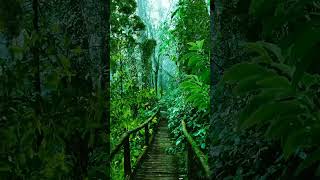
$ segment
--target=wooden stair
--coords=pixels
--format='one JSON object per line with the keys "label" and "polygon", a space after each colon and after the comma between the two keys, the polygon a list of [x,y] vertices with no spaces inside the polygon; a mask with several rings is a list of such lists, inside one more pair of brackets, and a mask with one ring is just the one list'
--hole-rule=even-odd
{"label": "wooden stair", "polygon": [[171,180],[186,179],[181,175],[179,175],[178,170],[177,156],[166,153],[166,149],[172,145],[172,139],[170,138],[166,119],[161,119],[159,123],[159,128],[155,136],[154,141],[146,155],[146,157],[142,163],[140,168],[137,171],[133,179],[136,180]]}

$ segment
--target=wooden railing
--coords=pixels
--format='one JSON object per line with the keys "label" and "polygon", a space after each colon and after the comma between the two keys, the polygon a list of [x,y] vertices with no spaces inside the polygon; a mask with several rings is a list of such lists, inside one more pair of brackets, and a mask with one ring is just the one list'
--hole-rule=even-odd
{"label": "wooden railing", "polygon": [[130,148],[130,135],[139,131],[144,128],[145,132],[145,146],[148,147],[150,142],[149,125],[156,116],[159,115],[160,110],[157,110],[155,114],[146,121],[140,125],[136,128],[132,130],[130,130],[124,133],[121,137],[119,142],[114,148],[111,152],[110,155],[109,160],[111,161],[114,157],[120,150],[123,145],[124,148],[124,174],[126,179],[130,178],[130,177],[132,173],[131,165]]}
{"label": "wooden railing", "polygon": [[210,179],[210,172],[207,158],[198,147],[196,144],[196,143],[188,132],[186,126],[185,122],[182,120],[181,122],[182,126],[182,130],[183,134],[186,139],[187,155],[187,171],[188,179],[198,179],[201,177],[195,177],[198,176],[194,173],[199,171],[196,166],[195,165],[194,159],[196,158],[200,163],[201,169],[204,171],[205,175],[205,176],[200,179]]}

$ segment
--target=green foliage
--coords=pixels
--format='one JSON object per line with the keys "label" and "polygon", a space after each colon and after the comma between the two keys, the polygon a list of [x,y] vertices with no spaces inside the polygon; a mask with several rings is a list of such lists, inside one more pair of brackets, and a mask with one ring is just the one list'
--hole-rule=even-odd
{"label": "green foliage", "polygon": [[17,36],[19,33],[21,29],[23,17],[22,12],[22,2],[21,4],[20,0],[15,0],[11,1],[1,0],[0,3],[1,4],[0,11],[0,31],[3,32],[4,32],[11,36]]}
{"label": "green foliage", "polygon": [[[313,67],[318,65],[318,56],[316,52],[319,47],[319,24],[318,20],[319,6],[316,1],[275,1],[253,0],[246,3],[240,1],[236,7],[238,11],[225,11],[218,17],[236,16],[241,23],[249,23],[248,32],[236,31],[231,32],[235,34],[239,33],[246,37],[233,42],[237,48],[232,49],[243,54],[234,61],[227,64],[236,64],[230,67],[225,64],[224,68],[226,69],[222,78],[214,91],[216,109],[213,116],[212,126],[213,131],[210,136],[214,145],[211,150],[212,164],[220,167],[213,170],[216,174],[221,174],[220,178],[228,174],[232,174],[233,178],[271,178],[288,179],[294,176],[303,177],[316,176],[319,163],[318,152],[319,144],[317,140],[319,136],[319,71]],[[230,34],[230,29],[220,29],[221,33]],[[224,21],[223,27],[228,27],[228,23]],[[218,43],[224,44],[221,39],[218,39]],[[268,171],[259,171],[262,167]],[[238,162],[239,166],[230,160]],[[229,54],[228,50],[222,50]],[[241,17],[241,13],[246,15]],[[248,150],[244,150],[247,146]]]}
{"label": "green foliage", "polygon": [[209,106],[209,93],[208,95],[209,89],[209,85],[204,84],[203,82],[199,80],[197,76],[193,75],[189,75],[185,81],[181,83],[180,87],[186,95],[186,101],[192,103],[194,107],[196,107],[200,110],[204,110],[204,111],[208,110]]}
{"label": "green foliage", "polygon": [[200,40],[202,41],[191,42],[187,44],[190,46],[189,51],[182,59],[183,60],[188,61],[188,65],[192,70],[193,75],[185,75],[185,77],[179,86],[186,97],[186,102],[193,104],[193,106],[198,108],[199,110],[206,111],[209,109],[209,72],[208,63],[209,65],[208,57],[204,54],[203,45],[204,40]]}
{"label": "green foliage", "polygon": [[[128,0],[124,1],[112,1],[111,32],[111,82],[111,107],[110,111],[111,119],[111,149],[117,144],[122,134],[129,130],[134,129],[148,119],[153,113],[153,109],[158,101],[154,87],[151,86],[152,64],[151,57],[156,46],[156,41],[153,39],[145,39],[144,35],[146,27],[141,18],[136,13],[137,3],[133,0]],[[130,136],[131,165],[134,165],[138,157],[142,152],[144,144],[144,131],[142,130]],[[124,179],[123,164],[123,152],[121,151],[113,158],[111,165],[111,175],[112,179]],[[150,132],[152,135],[152,130],[150,127]]]}
{"label": "green foliage", "polygon": [[[209,25],[209,16],[206,3],[205,1],[192,1],[180,0],[176,9],[172,14],[170,19],[165,22],[162,27],[162,32],[160,37],[162,42],[160,43],[159,50],[159,54],[169,58],[178,66],[177,73],[177,77],[171,77],[171,88],[167,89],[164,96],[160,101],[161,105],[164,106],[168,113],[168,127],[175,140],[175,145],[167,150],[168,153],[182,153],[185,149],[185,138],[182,132],[181,122],[183,119],[186,123],[188,131],[196,142],[196,146],[206,153],[208,149],[207,138],[209,127],[208,123],[209,113]],[[179,162],[182,164],[185,162]]]}
{"label": "green foliage", "polygon": [[[319,108],[315,102],[317,101],[317,88],[320,84],[320,77],[318,74],[312,75],[305,72],[302,79],[309,78],[309,81],[298,81],[298,86],[295,85],[295,73],[291,74],[288,79],[283,74],[283,70],[271,67],[259,65],[256,63],[272,63],[278,65],[277,68],[285,65],[278,62],[282,61],[278,58],[272,62],[266,60],[269,55],[260,53],[260,57],[265,57],[257,61],[255,57],[254,63],[244,63],[236,65],[227,71],[224,76],[224,81],[229,82],[238,82],[234,88],[237,94],[242,93],[246,94],[256,92],[249,101],[248,104],[239,115],[240,126],[245,127],[249,127],[256,124],[261,125],[268,124],[266,136],[272,138],[281,139],[285,157],[292,155],[300,149],[304,147],[311,147],[318,144],[317,138],[319,130],[318,128],[320,120],[318,114],[320,113]],[[308,85],[312,78],[313,89]],[[300,66],[297,66],[295,72],[299,71]]]}
{"label": "green foliage", "polygon": [[[180,70],[185,71],[183,72],[190,73],[194,68],[187,67],[188,62],[184,61],[185,57],[189,52],[187,51],[196,51],[200,49],[203,51],[198,53],[204,54],[208,54],[209,50],[209,16],[206,3],[204,0],[194,1],[183,0],[179,0],[179,5],[173,14],[171,18],[174,25],[175,25],[175,29],[170,32],[175,38],[177,44],[176,45],[178,49],[178,59]],[[198,64],[199,67],[204,65],[202,64]],[[187,44],[191,46],[189,48]]]}
{"label": "green foliage", "polygon": [[[84,178],[105,178],[107,174],[105,164],[101,163],[105,159],[108,153],[102,150],[108,143],[102,126],[101,117],[102,110],[100,105],[102,97],[101,89],[97,86],[100,82],[97,72],[100,68],[100,58],[93,60],[89,58],[92,48],[88,52],[88,27],[84,26],[83,22],[88,20],[80,16],[81,12],[86,12],[79,4],[73,1],[56,1],[42,2],[38,4],[39,14],[38,20],[39,28],[38,32],[34,29],[33,20],[35,20],[31,2],[9,1],[1,1],[1,33],[7,41],[6,47],[10,52],[8,56],[1,56],[0,61],[1,72],[0,77],[0,115],[0,135],[3,139],[0,143],[0,179],[69,179],[75,177]],[[40,79],[40,90],[36,88],[36,78]],[[97,27],[96,32],[104,31]],[[37,55],[40,61],[35,63]],[[36,73],[38,69],[38,63],[40,72]],[[105,168],[102,172],[101,167]]]}
{"label": "green foliage", "polygon": [[146,85],[150,85],[151,78],[150,78],[152,74],[152,64],[151,57],[154,52],[155,54],[155,49],[157,42],[153,39],[147,39],[143,41],[141,45],[141,56],[142,62],[144,69],[142,80]]}
{"label": "green foliage", "polygon": [[161,99],[161,103],[165,106],[168,112],[169,124],[169,128],[176,140],[175,146],[173,149],[169,149],[170,152],[181,152],[184,148],[184,137],[181,130],[181,121],[183,120],[187,123],[188,130],[196,141],[198,147],[205,151],[207,150],[207,146],[206,142],[208,127],[207,121],[209,113],[208,111],[209,105],[209,87],[208,83],[209,77],[208,68],[203,68],[209,64],[207,55],[204,52],[204,48],[203,46],[204,40],[193,42],[186,44],[189,52],[183,56],[181,60],[191,69],[193,74],[187,75],[182,75],[183,78],[179,84],[178,88],[174,90],[170,89],[167,93],[164,98]]}
{"label": "green foliage", "polygon": [[201,80],[202,81],[207,84],[209,84],[209,58],[207,54],[205,54],[205,51],[203,46],[204,40],[202,40],[200,41],[192,42],[188,43],[189,47],[189,51],[184,55],[182,56],[181,61],[183,64],[187,64],[187,66],[190,70],[190,73],[197,75],[198,75]]}
{"label": "green foliage", "polygon": [[199,148],[200,146],[202,150],[206,150],[207,147],[206,140],[208,128],[209,127],[207,123],[208,113],[198,109],[192,104],[187,102],[183,92],[179,89],[173,90],[163,98],[162,98],[160,102],[163,106],[167,108],[168,114],[168,122],[169,122],[168,126],[170,131],[173,135],[176,140],[175,145],[176,145],[172,151],[174,152],[178,152],[184,149],[184,144],[182,143],[184,139],[181,128],[181,121],[183,120],[186,122],[188,130],[196,141]]}
{"label": "green foliage", "polygon": [[142,43],[141,47],[142,51],[142,59],[145,61],[149,59],[153,53],[154,49],[156,45],[156,41],[153,39],[147,39]]}

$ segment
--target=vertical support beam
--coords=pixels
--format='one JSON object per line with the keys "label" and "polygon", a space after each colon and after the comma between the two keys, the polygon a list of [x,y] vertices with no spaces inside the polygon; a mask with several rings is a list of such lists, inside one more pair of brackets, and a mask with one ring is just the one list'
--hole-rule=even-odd
{"label": "vertical support beam", "polygon": [[191,146],[188,141],[186,141],[187,155],[187,171],[188,179],[192,180],[193,178],[194,180],[193,162],[194,164],[193,159],[193,151]]}
{"label": "vertical support beam", "polygon": [[145,145],[148,146],[149,144],[149,126],[148,128],[149,124],[148,123],[145,127]]}
{"label": "vertical support beam", "polygon": [[130,136],[129,134],[128,137],[126,137],[124,144],[124,168],[125,178],[126,178],[131,175],[131,163],[130,159],[131,161],[130,154],[130,144],[129,140]]}

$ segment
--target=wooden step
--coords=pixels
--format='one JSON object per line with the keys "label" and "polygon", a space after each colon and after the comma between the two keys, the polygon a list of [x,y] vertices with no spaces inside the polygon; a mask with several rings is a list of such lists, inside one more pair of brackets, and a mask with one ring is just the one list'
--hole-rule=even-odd
{"label": "wooden step", "polygon": [[177,161],[178,157],[177,156],[166,153],[166,149],[174,146],[173,142],[175,141],[170,137],[169,130],[167,126],[167,121],[162,118],[159,124],[159,128],[156,132],[154,141],[150,148],[150,149],[146,155],[146,157],[142,163],[141,167],[137,171],[136,176],[132,179],[141,180],[174,180],[185,179],[185,175],[179,175],[179,170],[182,167],[178,167]]}

